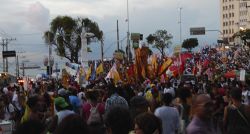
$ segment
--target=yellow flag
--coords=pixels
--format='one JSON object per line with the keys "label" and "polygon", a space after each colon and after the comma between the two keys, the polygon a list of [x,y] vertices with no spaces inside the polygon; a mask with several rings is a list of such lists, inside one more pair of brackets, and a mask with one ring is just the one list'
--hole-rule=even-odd
{"label": "yellow flag", "polygon": [[90,66],[86,74],[86,80],[88,80],[91,75],[91,66]]}
{"label": "yellow flag", "polygon": [[96,69],[96,75],[98,75],[103,72],[104,72],[103,66],[102,62]]}
{"label": "yellow flag", "polygon": [[113,65],[113,66],[110,70],[106,77],[106,80],[108,78],[112,78],[113,79],[115,84],[120,80],[121,80],[120,76],[116,68],[116,65]]}
{"label": "yellow flag", "polygon": [[159,74],[162,74],[172,63],[173,62],[172,59],[168,58],[162,65],[160,69]]}

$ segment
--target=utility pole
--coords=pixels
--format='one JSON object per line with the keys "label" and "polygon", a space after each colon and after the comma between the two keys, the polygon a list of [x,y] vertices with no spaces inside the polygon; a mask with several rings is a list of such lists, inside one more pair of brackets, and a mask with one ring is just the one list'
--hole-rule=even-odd
{"label": "utility pole", "polygon": [[[6,38],[6,39],[3,39],[3,44],[2,45],[3,45],[3,51],[8,51],[8,45],[10,41],[17,40],[15,38]],[[8,58],[7,57],[6,58],[3,58],[4,72],[8,72]],[[4,46],[5,46],[5,50],[4,50]],[[6,62],[5,64],[4,61]],[[4,60],[5,59],[5,60]]]}
{"label": "utility pole", "polygon": [[127,54],[128,58],[129,63],[132,59],[131,58],[133,57],[130,57],[131,50],[130,47],[130,38],[129,25],[129,20],[130,22],[129,17],[129,5],[128,0],[127,1],[127,29],[128,27],[127,36],[127,45],[128,49],[127,47],[128,51],[127,53],[129,54]]}
{"label": "utility pole", "polygon": [[[4,44],[4,39],[2,39],[2,44],[1,44],[3,48],[2,47],[2,52],[5,51],[5,46],[4,48],[5,42]],[[1,57],[3,58],[3,72],[5,72],[5,58]]]}
{"label": "utility pole", "polygon": [[48,59],[49,63],[49,70],[48,68],[49,71],[48,76],[49,74],[49,78],[51,78],[52,66],[51,68],[52,64],[51,66],[52,59],[51,58],[52,51],[51,44],[50,33],[48,34],[49,46],[49,55]]}
{"label": "utility pole", "polygon": [[119,28],[118,19],[117,22],[117,50],[119,50]]}
{"label": "utility pole", "polygon": [[[180,14],[179,15],[180,19],[179,17],[180,21],[179,19],[180,31],[180,45],[182,46],[182,17],[181,10],[182,12],[182,7],[179,8],[180,12],[179,11]],[[181,79],[180,68],[182,66],[180,66],[182,62],[181,59],[181,55],[182,51],[180,49],[179,56],[179,60],[178,67],[179,65],[178,70],[179,76]],[[180,48],[182,49],[182,47]]]}
{"label": "utility pole", "polygon": [[25,71],[24,66],[24,62],[22,62],[23,71],[22,69],[23,73],[23,78],[25,75]]}
{"label": "utility pole", "polygon": [[19,59],[17,54],[16,59],[16,76],[18,79],[19,75]]}
{"label": "utility pole", "polygon": [[102,37],[101,42],[101,60],[103,64],[104,56],[103,48],[104,46],[104,41]]}
{"label": "utility pole", "polygon": [[180,12],[179,11],[180,15],[179,13],[180,20],[179,22],[180,28],[180,46],[182,43],[182,14],[181,10],[182,12],[182,7],[179,8]]}

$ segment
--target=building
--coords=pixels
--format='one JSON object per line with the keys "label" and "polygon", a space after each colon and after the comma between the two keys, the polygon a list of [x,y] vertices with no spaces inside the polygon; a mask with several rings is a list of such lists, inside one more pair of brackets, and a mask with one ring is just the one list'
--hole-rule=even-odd
{"label": "building", "polygon": [[250,28],[250,0],[220,0],[220,31],[223,33],[222,38],[224,35],[224,40],[228,41],[230,44],[239,43],[239,42],[233,39],[232,36],[239,31],[248,28]]}

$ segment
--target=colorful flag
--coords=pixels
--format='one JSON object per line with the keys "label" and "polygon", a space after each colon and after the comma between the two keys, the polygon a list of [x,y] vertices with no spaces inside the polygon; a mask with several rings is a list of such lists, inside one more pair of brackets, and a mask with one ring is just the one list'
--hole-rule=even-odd
{"label": "colorful flag", "polygon": [[104,72],[103,65],[101,62],[98,67],[96,69],[96,75],[100,75],[99,74]]}
{"label": "colorful flag", "polygon": [[116,68],[116,65],[114,64],[107,75],[105,79],[113,79],[115,84],[120,80],[121,80],[118,72]]}
{"label": "colorful flag", "polygon": [[166,70],[172,63],[173,62],[172,59],[168,58],[162,65],[160,68],[159,75],[163,74],[165,72],[163,71],[167,71]]}
{"label": "colorful flag", "polygon": [[90,66],[87,71],[86,76],[86,80],[89,80],[90,77],[92,72],[92,66]]}

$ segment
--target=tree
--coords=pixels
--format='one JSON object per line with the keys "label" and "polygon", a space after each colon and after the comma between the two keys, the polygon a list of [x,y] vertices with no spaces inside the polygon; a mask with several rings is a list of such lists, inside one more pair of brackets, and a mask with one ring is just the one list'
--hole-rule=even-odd
{"label": "tree", "polygon": [[64,57],[69,60],[69,61],[74,63],[78,63],[79,52],[80,52],[82,46],[81,43],[81,34],[83,27],[87,33],[88,32],[95,34],[94,35],[96,36],[89,38],[87,38],[87,44],[89,44],[92,42],[101,40],[103,36],[102,33],[99,28],[98,24],[87,18],[80,18],[74,19],[68,16],[58,16],[52,20],[50,26],[50,31],[46,31],[44,34],[44,39],[47,44],[50,44],[56,46],[56,52],[58,56]]}
{"label": "tree", "polygon": [[153,48],[155,48],[160,51],[160,52],[162,56],[163,59],[165,56],[165,49],[169,47],[170,44],[172,44],[171,40],[173,37],[172,35],[165,30],[158,30],[153,34],[151,34],[146,38],[148,43],[153,45]]}
{"label": "tree", "polygon": [[245,46],[246,45],[250,47],[250,42],[246,41],[249,40],[250,40],[250,29],[245,29],[247,30],[241,30],[233,35],[233,38],[239,37],[243,42]]}
{"label": "tree", "polygon": [[[237,38],[238,37],[243,41],[244,45],[250,47],[250,40],[249,42],[250,38],[250,29],[244,29],[246,30],[241,30],[233,35],[233,38]],[[246,57],[249,58],[250,58],[250,51],[248,50],[244,47],[241,48],[245,51],[244,52]]]}
{"label": "tree", "polygon": [[190,51],[194,48],[198,46],[198,42],[197,38],[190,38],[185,40],[184,40],[182,44],[182,47],[188,50],[189,51]]}

